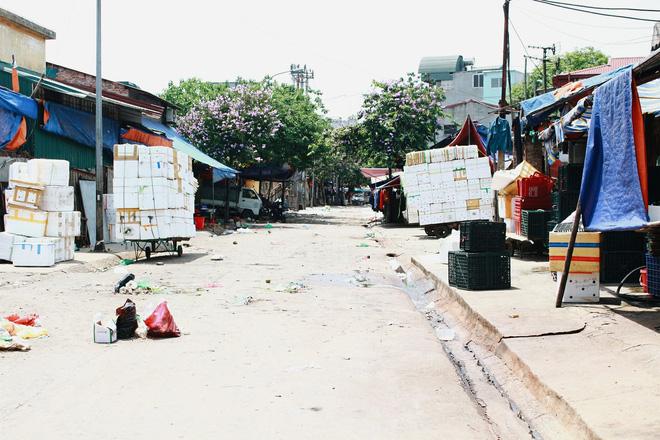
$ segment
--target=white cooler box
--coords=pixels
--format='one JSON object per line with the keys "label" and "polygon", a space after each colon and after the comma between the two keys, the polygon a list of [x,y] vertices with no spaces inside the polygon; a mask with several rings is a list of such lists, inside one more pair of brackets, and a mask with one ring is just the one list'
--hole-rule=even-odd
{"label": "white cooler box", "polygon": [[74,210],[74,188],[71,186],[46,186],[41,197],[41,204],[40,208],[45,211],[58,212],[69,212]]}
{"label": "white cooler box", "polygon": [[[563,299],[563,303],[595,303],[599,302],[599,273],[569,273]],[[560,282],[562,276],[562,272],[557,272],[557,290],[559,290]]]}
{"label": "white cooler box", "polygon": [[48,212],[47,217],[46,236],[51,237],[71,237],[80,235],[81,225],[81,213],[77,211],[71,212]]}
{"label": "white cooler box", "polygon": [[69,162],[65,160],[37,159],[32,159],[27,162],[28,174],[33,180],[43,185],[62,186],[67,186],[69,183]]}
{"label": "white cooler box", "polygon": [[46,267],[53,266],[56,261],[55,257],[56,255],[57,239],[44,237],[38,238],[32,238],[20,237],[14,242],[12,250],[12,261],[14,266],[33,267]]}
{"label": "white cooler box", "polygon": [[4,217],[5,230],[10,233],[30,237],[42,237],[45,235],[48,216],[48,212],[12,205],[8,205],[8,213]]}
{"label": "white cooler box", "polygon": [[0,260],[11,261],[12,249],[16,236],[7,232],[0,232]]}

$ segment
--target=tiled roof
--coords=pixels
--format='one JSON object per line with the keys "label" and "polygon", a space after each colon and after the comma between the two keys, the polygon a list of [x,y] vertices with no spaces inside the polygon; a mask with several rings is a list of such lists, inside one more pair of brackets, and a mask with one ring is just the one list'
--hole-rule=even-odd
{"label": "tiled roof", "polygon": [[[631,64],[636,64],[640,62],[646,58],[644,57],[620,57],[618,58],[610,58],[607,64],[602,65],[578,70],[574,71],[568,73],[570,76],[583,75],[597,75],[609,72],[618,68]],[[566,75],[567,73],[562,73],[562,75]]]}

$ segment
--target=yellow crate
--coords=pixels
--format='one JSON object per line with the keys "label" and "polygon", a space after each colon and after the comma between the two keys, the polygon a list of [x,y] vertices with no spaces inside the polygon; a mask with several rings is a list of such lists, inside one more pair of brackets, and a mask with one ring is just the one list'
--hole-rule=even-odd
{"label": "yellow crate", "polygon": [[[578,232],[575,243],[569,272],[574,273],[580,272],[583,273],[600,271],[600,233],[596,232]],[[560,272],[564,270],[565,259],[571,234],[570,232],[551,232],[549,235],[549,259],[550,271]]]}

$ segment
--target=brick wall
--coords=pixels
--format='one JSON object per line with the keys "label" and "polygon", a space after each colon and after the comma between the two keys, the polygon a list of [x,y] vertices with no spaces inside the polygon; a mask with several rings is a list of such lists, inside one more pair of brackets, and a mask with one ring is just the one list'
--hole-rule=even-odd
{"label": "brick wall", "polygon": [[[96,84],[95,76],[59,66],[53,65],[49,63],[48,67],[54,71],[56,75],[54,79],[58,81],[85,89],[94,89]],[[128,97],[129,95],[129,89],[124,85],[111,81],[103,80],[103,90],[112,93]]]}

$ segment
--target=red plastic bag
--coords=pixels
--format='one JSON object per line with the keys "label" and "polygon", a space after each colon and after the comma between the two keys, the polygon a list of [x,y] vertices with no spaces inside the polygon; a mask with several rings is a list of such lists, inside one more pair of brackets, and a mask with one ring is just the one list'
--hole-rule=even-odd
{"label": "red plastic bag", "polygon": [[146,318],[144,322],[148,329],[148,335],[154,337],[180,337],[180,332],[174,320],[174,319],[167,306],[167,302],[163,301],[158,305],[150,315]]}
{"label": "red plastic bag", "polygon": [[39,314],[31,314],[21,317],[17,314],[11,314],[13,315],[6,316],[5,319],[16,324],[28,326],[35,326],[39,318]]}

